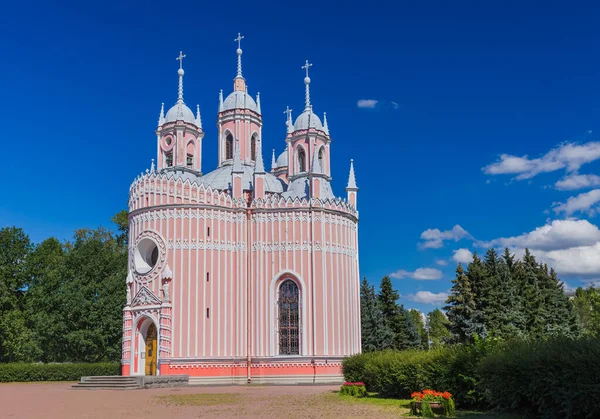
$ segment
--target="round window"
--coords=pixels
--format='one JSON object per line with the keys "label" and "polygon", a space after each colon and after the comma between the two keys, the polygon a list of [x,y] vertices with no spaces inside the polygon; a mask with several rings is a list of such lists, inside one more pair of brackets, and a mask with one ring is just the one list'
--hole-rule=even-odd
{"label": "round window", "polygon": [[135,250],[134,262],[136,271],[140,274],[145,274],[149,272],[154,268],[158,261],[159,254],[159,250],[157,244],[151,239],[146,237],[139,241]]}
{"label": "round window", "polygon": [[165,144],[166,142],[167,146],[171,145],[172,140],[171,137],[166,137],[165,140]]}

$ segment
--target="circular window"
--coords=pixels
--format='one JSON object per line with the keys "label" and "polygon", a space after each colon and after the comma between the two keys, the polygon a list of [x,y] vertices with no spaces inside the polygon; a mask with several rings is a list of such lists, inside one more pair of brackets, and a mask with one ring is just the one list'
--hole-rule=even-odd
{"label": "circular window", "polygon": [[171,145],[172,141],[171,137],[166,137],[165,140],[166,145],[169,146]]}
{"label": "circular window", "polygon": [[134,262],[136,271],[140,274],[145,274],[151,271],[155,266],[158,260],[159,254],[159,250],[157,244],[151,239],[146,237],[139,241],[135,250]]}

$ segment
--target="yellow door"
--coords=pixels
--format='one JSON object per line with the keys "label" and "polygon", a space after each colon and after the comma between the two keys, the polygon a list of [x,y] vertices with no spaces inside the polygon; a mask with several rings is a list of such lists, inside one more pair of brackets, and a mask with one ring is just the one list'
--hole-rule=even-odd
{"label": "yellow door", "polygon": [[157,331],[155,325],[151,324],[148,329],[145,344],[146,342],[145,365],[145,375],[156,375],[157,355]]}

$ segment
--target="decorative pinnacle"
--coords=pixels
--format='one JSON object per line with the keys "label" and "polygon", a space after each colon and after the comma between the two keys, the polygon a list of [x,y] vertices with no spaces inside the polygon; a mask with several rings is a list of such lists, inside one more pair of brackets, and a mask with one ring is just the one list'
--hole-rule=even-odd
{"label": "decorative pinnacle", "polygon": [[183,102],[183,79],[184,71],[182,67],[183,59],[186,57],[181,50],[179,56],[175,59],[179,61],[180,67],[178,71],[179,81],[178,98],[178,102],[184,103]]}
{"label": "decorative pinnacle", "polygon": [[234,144],[233,168],[232,169],[233,172],[243,172],[243,170],[241,162],[241,151],[239,145],[239,140],[240,139],[236,138]]}
{"label": "decorative pinnacle", "polygon": [[313,173],[322,173],[322,170],[318,156],[319,154],[318,150],[316,148],[316,138],[314,141],[313,151],[314,150],[313,154],[312,169],[311,167]]}
{"label": "decorative pinnacle", "polygon": [[219,93],[219,110],[220,112],[223,111],[224,106],[223,99],[223,90],[221,89]]}
{"label": "decorative pinnacle", "polygon": [[351,159],[350,162],[350,169],[348,183],[346,190],[358,190],[356,183],[354,170],[353,159]]}
{"label": "decorative pinnacle", "polygon": [[242,73],[242,67],[241,58],[242,52],[241,45],[241,41],[244,37],[239,32],[237,38],[234,39],[234,42],[238,42],[238,47],[236,51],[238,57],[237,70],[237,74],[236,78],[243,78]]}
{"label": "decorative pinnacle", "polygon": [[257,93],[256,101],[257,105],[257,109],[258,113],[261,113],[261,109],[260,96],[260,92]]}
{"label": "decorative pinnacle", "polygon": [[287,133],[292,132],[292,109],[289,108],[289,106],[286,106],[286,110],[283,112],[288,115],[287,116],[286,124],[287,128]]}
{"label": "decorative pinnacle", "polygon": [[272,150],[272,155],[271,168],[272,170],[278,167],[277,166],[277,165],[275,157],[275,149]]}
{"label": "decorative pinnacle", "polygon": [[313,64],[309,63],[306,59],[305,65],[301,67],[301,68],[306,70],[306,76],[304,80],[306,92],[305,95],[305,109],[309,109],[311,105],[310,104],[310,91],[309,87],[311,80],[309,76],[309,69]]}
{"label": "decorative pinnacle", "polygon": [[202,128],[202,124],[200,111],[199,104],[197,104],[196,124],[199,128]]}
{"label": "decorative pinnacle", "polygon": [[329,135],[329,131],[327,119],[326,114],[326,112],[324,112],[323,128],[325,133],[328,135]]}
{"label": "decorative pinnacle", "polygon": [[155,166],[154,159],[151,159],[151,166],[150,170],[153,174],[155,171]]}
{"label": "decorative pinnacle", "polygon": [[164,123],[164,103],[162,103],[161,106],[161,111],[160,111],[158,124],[161,125]]}
{"label": "decorative pinnacle", "polygon": [[257,173],[265,173],[264,162],[263,163],[262,150],[262,143],[260,138],[257,138],[257,149],[256,151],[257,153],[254,172]]}

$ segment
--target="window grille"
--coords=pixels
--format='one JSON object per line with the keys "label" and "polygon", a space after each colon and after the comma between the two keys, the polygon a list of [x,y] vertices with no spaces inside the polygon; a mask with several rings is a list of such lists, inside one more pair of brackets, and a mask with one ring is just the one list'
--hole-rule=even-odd
{"label": "window grille", "polygon": [[300,315],[300,310],[299,289],[295,282],[291,280],[285,280],[279,288],[278,304],[279,312],[279,355],[299,355],[300,337],[300,327],[299,323]]}

